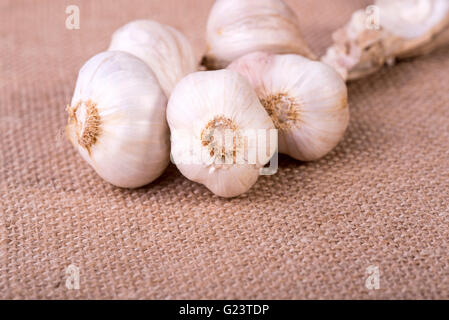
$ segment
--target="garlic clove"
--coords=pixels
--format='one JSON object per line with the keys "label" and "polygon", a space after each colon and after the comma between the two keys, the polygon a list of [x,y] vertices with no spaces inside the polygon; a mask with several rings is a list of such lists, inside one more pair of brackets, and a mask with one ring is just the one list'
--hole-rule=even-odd
{"label": "garlic clove", "polygon": [[335,68],[345,80],[354,80],[368,75],[378,70],[385,64],[391,64],[396,60],[426,54],[439,47],[449,44],[449,1],[445,0],[376,0],[375,7],[379,16],[379,30],[367,28],[367,16],[364,10],[358,10],[352,16],[348,24],[333,34],[334,44],[329,48],[321,60]]}
{"label": "garlic clove", "polygon": [[68,108],[69,118],[66,130],[69,139],[82,156],[95,170],[103,179],[119,187],[132,188],[143,186],[151,182],[161,175],[168,164],[170,148],[169,143],[169,132],[165,117],[167,100],[150,68],[142,61],[136,57],[124,52],[108,51],[93,56],[80,70],[71,104]]}
{"label": "garlic clove", "polygon": [[[215,194],[224,197],[233,197],[244,193],[249,190],[257,180],[260,168],[264,166],[271,158],[276,150],[277,141],[271,141],[271,148],[262,148],[262,143],[251,134],[258,130],[264,133],[275,129],[270,118],[260,103],[254,91],[246,80],[237,73],[226,70],[193,73],[181,80],[172,93],[167,108],[167,119],[171,131],[172,153],[172,158],[183,175],[189,179],[204,185]],[[229,133],[229,144],[223,143],[222,137]],[[248,155],[257,153],[257,157],[252,158]]]}
{"label": "garlic clove", "polygon": [[306,161],[316,160],[324,156],[336,146],[343,136],[349,122],[349,110],[347,104],[347,88],[341,77],[330,67],[322,63],[310,60],[297,55],[276,55],[260,52],[256,52],[242,57],[229,65],[228,69],[236,71],[247,78],[255,90],[259,98],[279,131],[279,152],[287,154],[296,159]]}
{"label": "garlic clove", "polygon": [[121,27],[113,34],[109,50],[125,51],[138,57],[148,64],[156,76],[166,96],[169,97],[177,82],[188,74],[196,71],[196,61],[193,48],[187,38],[180,32],[174,28],[151,20],[135,20]]}
{"label": "garlic clove", "polygon": [[248,53],[256,51],[264,51],[274,53],[296,53],[314,59],[315,56],[306,44],[300,30],[298,19],[293,10],[281,0],[217,0],[210,12],[207,27],[207,49],[202,64],[209,69],[217,69],[224,68],[232,61]]}

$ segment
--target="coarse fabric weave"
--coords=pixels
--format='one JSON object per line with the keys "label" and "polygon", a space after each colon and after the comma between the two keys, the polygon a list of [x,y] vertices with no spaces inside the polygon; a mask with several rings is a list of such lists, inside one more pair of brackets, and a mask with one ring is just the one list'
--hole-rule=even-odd
{"label": "coarse fabric weave", "polygon": [[[205,46],[205,26],[213,0],[132,0],[108,1],[0,0],[0,298],[15,299],[70,298],[107,299],[351,299],[441,299],[449,297],[449,48],[443,48],[427,56],[405,61],[348,85],[351,121],[344,139],[332,153],[317,162],[303,163],[281,155],[277,175],[261,177],[249,193],[233,199],[223,199],[215,196],[204,187],[184,178],[172,164],[155,183],[136,190],[124,190],[104,182],[82,159],[65,137],[66,107],[70,102],[79,68],[93,55],[106,49],[114,30],[133,19],[151,18],[178,28],[193,42],[199,61]],[[313,50],[321,55],[331,43],[331,33],[346,22],[354,10],[366,7],[370,1],[354,0],[289,0],[290,4],[299,16],[304,35]],[[75,4],[80,8],[80,30],[66,29],[66,7]],[[68,290],[66,269],[70,265],[78,266],[80,274],[80,290]],[[365,284],[379,270],[379,290],[372,290]]]}

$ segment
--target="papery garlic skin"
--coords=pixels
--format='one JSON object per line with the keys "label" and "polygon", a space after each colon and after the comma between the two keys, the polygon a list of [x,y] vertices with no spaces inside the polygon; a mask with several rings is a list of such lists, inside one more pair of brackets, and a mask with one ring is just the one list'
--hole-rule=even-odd
{"label": "papery garlic skin", "polygon": [[300,30],[298,19],[293,10],[281,0],[217,0],[210,12],[207,27],[207,49],[202,64],[209,69],[219,69],[224,68],[232,61],[246,54],[256,51],[262,51],[274,53],[296,53],[311,58],[315,57],[306,44]]}
{"label": "papery garlic skin", "polygon": [[358,10],[352,16],[348,24],[343,28],[336,31],[333,35],[334,43],[327,51],[322,61],[334,67],[342,76],[346,80],[354,80],[368,75],[375,72],[385,64],[393,64],[395,60],[426,54],[439,47],[449,44],[449,0],[377,0],[374,7],[379,15],[379,30],[367,28],[367,16],[364,10]]}
{"label": "papery garlic skin", "polygon": [[347,89],[344,82],[337,72],[330,67],[320,62],[313,61],[297,55],[275,55],[259,52],[244,56],[233,63],[227,68],[238,72],[248,79],[271,117],[276,127],[279,131],[278,151],[299,160],[309,161],[321,158],[333,149],[342,138],[349,123],[349,111],[347,101]]}
{"label": "papery garlic skin", "polygon": [[[189,75],[178,83],[170,98],[167,109],[167,119],[171,131],[172,155],[173,160],[183,175],[189,179],[204,185],[215,194],[224,197],[234,197],[244,193],[250,189],[258,179],[260,168],[267,163],[276,151],[277,141],[271,141],[273,146],[254,163],[250,163],[243,152],[241,162],[235,161],[232,156],[236,154],[234,147],[249,150],[254,150],[259,147],[258,143],[248,137],[246,130],[258,130],[267,131],[275,129],[271,119],[260,103],[258,98],[248,82],[242,76],[232,71],[226,70],[198,72]],[[223,151],[230,154],[232,163],[224,163],[221,159],[223,154],[212,148],[213,144],[209,141],[217,142],[218,138],[205,140],[205,135],[212,130],[226,130],[230,130],[237,137],[231,145],[231,149],[227,148]]]}
{"label": "papery garlic skin", "polygon": [[188,39],[180,32],[174,28],[151,20],[136,20],[125,25],[120,28],[113,34],[109,50],[124,51],[134,55],[138,57],[148,64],[156,76],[166,96],[169,97],[174,87],[183,77],[190,73],[195,72],[197,67],[196,60],[193,48]]}
{"label": "papery garlic skin", "polygon": [[69,116],[68,124],[66,130],[69,139],[82,156],[95,170],[103,179],[116,186],[127,188],[136,188],[147,184],[159,177],[169,163],[169,130],[166,121],[166,108],[167,100],[159,84],[150,68],[138,58],[125,52],[107,51],[96,55],[86,62],[80,70],[71,104],[67,109]]}

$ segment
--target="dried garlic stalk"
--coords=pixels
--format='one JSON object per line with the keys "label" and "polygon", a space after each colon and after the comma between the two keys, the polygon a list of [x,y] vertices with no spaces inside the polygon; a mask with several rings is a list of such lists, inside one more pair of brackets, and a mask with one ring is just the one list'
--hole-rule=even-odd
{"label": "dried garlic stalk", "polygon": [[[449,0],[376,0],[374,6],[369,7],[369,15],[363,10],[356,11],[347,25],[333,34],[334,43],[327,51],[326,55],[322,57],[322,61],[332,66],[342,75],[345,80],[354,80],[375,72],[385,64],[393,64],[396,60],[426,54],[437,48],[449,43]],[[380,23],[376,29],[376,22]]]}

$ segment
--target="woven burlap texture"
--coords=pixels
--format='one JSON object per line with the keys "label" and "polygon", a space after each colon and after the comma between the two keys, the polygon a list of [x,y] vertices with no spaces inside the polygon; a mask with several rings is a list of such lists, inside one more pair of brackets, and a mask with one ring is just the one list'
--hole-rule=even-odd
{"label": "woven burlap texture", "polygon": [[[79,68],[93,55],[106,49],[113,31],[134,18],[152,18],[182,30],[194,45],[199,60],[205,45],[205,27],[212,0],[52,1],[0,0],[0,298],[109,298],[170,299],[259,298],[263,299],[348,298],[449,298],[449,48],[383,69],[375,75],[348,85],[351,120],[347,133],[336,149],[322,160],[305,164],[281,155],[279,172],[275,176],[262,177],[247,194],[231,200],[218,198],[202,186],[185,179],[172,164],[155,183],[137,190],[123,190],[104,182],[81,158],[64,136],[66,120],[65,106],[70,102]],[[331,33],[349,19],[351,11],[368,6],[370,1],[346,0],[289,0],[290,4],[299,16],[306,40],[317,53],[322,54],[331,42]],[[68,30],[65,25],[67,5],[77,5],[80,9],[80,30]],[[66,269],[71,263],[80,269],[80,290],[68,290]],[[365,285],[370,265],[380,268],[380,289],[370,291]]]}

